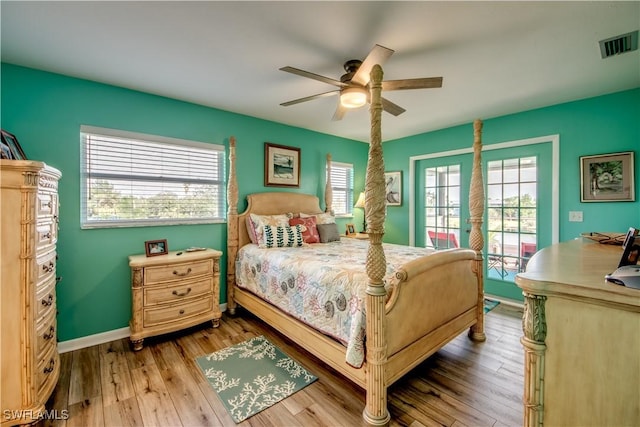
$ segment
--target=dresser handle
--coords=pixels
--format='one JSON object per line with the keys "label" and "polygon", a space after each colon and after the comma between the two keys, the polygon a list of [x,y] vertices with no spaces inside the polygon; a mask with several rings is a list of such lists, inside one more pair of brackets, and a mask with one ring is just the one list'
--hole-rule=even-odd
{"label": "dresser handle", "polygon": [[192,290],[189,286],[185,292],[180,293],[176,290],[175,290],[171,293],[176,296],[181,297],[188,295],[191,291]]}
{"label": "dresser handle", "polygon": [[180,315],[184,314],[185,312],[184,308],[183,310],[182,308],[179,312]]}
{"label": "dresser handle", "polygon": [[54,270],[55,264],[52,262],[51,262],[47,265],[42,265],[43,271],[48,272],[52,272]]}
{"label": "dresser handle", "polygon": [[42,205],[45,207],[52,208],[53,206],[52,202],[50,201]]}
{"label": "dresser handle", "polygon": [[59,276],[57,277],[56,278],[56,283],[58,283],[63,279],[61,278],[63,277]]}
{"label": "dresser handle", "polygon": [[51,306],[53,302],[53,298],[52,294],[49,294],[47,299],[44,299],[41,301],[42,305],[47,306]]}
{"label": "dresser handle", "polygon": [[52,372],[54,370],[55,360],[52,358],[51,357],[49,364],[49,366],[44,369],[43,372],[43,373],[47,374]]}
{"label": "dresser handle", "polygon": [[51,234],[52,233],[48,232],[42,236],[46,239],[50,239],[51,238]]}
{"label": "dresser handle", "polygon": [[178,271],[176,270],[173,271],[173,274],[179,276],[183,277],[184,276],[189,275],[192,270],[191,268],[187,268],[189,269],[184,273],[178,273]]}
{"label": "dresser handle", "polygon": [[49,332],[44,334],[43,337],[45,340],[49,340],[49,339],[53,338],[55,330],[56,329],[52,326],[51,325]]}

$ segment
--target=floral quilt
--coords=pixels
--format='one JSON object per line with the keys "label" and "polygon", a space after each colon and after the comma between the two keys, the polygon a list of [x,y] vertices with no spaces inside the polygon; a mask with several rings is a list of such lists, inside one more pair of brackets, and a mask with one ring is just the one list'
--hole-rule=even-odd
{"label": "floral quilt", "polygon": [[[366,324],[365,311],[365,299],[368,280],[365,269],[368,241],[344,238],[336,242],[312,244],[290,248],[260,248],[255,244],[246,245],[240,249],[236,266],[236,280],[239,287],[246,289],[314,328],[336,339],[347,347],[346,362],[355,367],[361,367],[364,360],[364,341]],[[434,250],[383,243],[387,264],[385,286],[389,289],[395,282],[395,271],[406,262],[433,252]]]}

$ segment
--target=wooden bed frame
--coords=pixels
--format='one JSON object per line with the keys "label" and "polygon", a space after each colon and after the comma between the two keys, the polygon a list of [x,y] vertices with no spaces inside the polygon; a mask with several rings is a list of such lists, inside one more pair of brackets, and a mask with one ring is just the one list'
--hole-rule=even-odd
{"label": "wooden bed frame", "polygon": [[[247,209],[242,214],[237,213],[238,193],[235,164],[235,137],[230,137],[230,172],[228,184],[228,224],[227,309],[235,315],[236,305],[240,305],[257,316],[352,381],[366,390],[366,403],[362,418],[370,425],[385,425],[391,419],[387,408],[387,387],[468,328],[470,338],[476,341],[485,341],[484,322],[482,262],[483,237],[481,231],[484,198],[480,158],[482,124],[478,119],[474,124],[474,160],[470,196],[470,249],[454,249],[438,252],[407,263],[397,272],[399,283],[388,297],[383,283],[386,267],[386,262],[382,242],[384,232],[385,208],[384,164],[382,154],[380,117],[382,112],[381,93],[382,69],[376,65],[371,72],[371,134],[366,177],[366,220],[368,225],[369,243],[366,266],[369,282],[366,292],[366,349],[365,364],[359,369],[345,363],[345,347],[333,339],[315,330],[247,291],[235,286],[235,262],[238,249],[250,242],[246,227],[246,217],[251,213],[268,215],[289,212],[321,213],[318,196],[286,192],[249,194]],[[331,211],[332,191],[328,172],[325,194],[325,211]],[[425,311],[425,304],[435,300],[434,306]]]}

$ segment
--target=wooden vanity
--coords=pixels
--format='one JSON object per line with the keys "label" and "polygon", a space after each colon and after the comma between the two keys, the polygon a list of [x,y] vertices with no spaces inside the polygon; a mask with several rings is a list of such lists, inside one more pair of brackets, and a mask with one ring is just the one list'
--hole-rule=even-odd
{"label": "wooden vanity", "polygon": [[516,283],[523,291],[525,302],[522,342],[525,354],[524,426],[640,426],[640,290],[604,282],[604,276],[616,269],[622,254],[621,246],[600,244],[580,239],[556,244],[541,250],[532,257],[525,272],[516,275]]}

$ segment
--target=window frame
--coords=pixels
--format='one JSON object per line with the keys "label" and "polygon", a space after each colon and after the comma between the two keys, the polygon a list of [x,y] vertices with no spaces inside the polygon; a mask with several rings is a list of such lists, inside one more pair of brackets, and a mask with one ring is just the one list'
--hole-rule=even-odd
{"label": "window frame", "polygon": [[[332,208],[333,208],[335,217],[340,218],[352,218],[355,201],[354,197],[355,177],[354,165],[350,163],[331,161],[331,185],[333,197],[332,202]],[[334,171],[336,168],[350,171],[350,181],[348,188],[336,187],[333,177]],[[335,211],[335,200],[336,192],[340,191],[345,191],[347,196],[346,204],[347,212],[336,214]]]}
{"label": "window frame", "polygon": [[[116,228],[200,224],[226,223],[226,149],[224,145],[154,135],[85,125],[80,125],[80,229]],[[138,140],[146,143],[197,148],[217,152],[218,170],[217,176],[213,177],[211,185],[218,186],[218,203],[220,207],[217,216],[204,218],[169,218],[153,219],[147,218],[139,219],[105,220],[89,220],[88,213],[87,193],[90,189],[88,182],[91,176],[96,176],[89,172],[87,159],[88,139],[90,135],[121,139]],[[170,180],[149,179],[150,181],[161,182],[170,182]]]}

